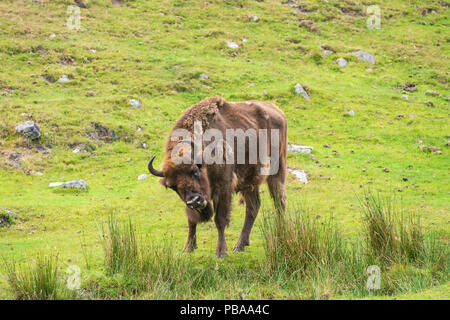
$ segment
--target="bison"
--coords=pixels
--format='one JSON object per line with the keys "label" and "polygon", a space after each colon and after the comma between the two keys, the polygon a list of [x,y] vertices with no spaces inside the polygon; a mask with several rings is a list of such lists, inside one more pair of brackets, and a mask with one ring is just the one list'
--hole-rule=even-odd
{"label": "bison", "polygon": [[286,183],[287,121],[282,111],[271,103],[259,101],[229,102],[220,97],[207,98],[192,106],[178,119],[166,143],[162,170],[158,170],[153,167],[154,155],[147,165],[150,173],[161,178],[160,183],[165,187],[174,190],[185,204],[189,230],[184,252],[190,252],[197,248],[196,239],[196,227],[198,223],[209,221],[215,213],[214,219],[218,232],[218,239],[216,257],[221,258],[227,256],[227,248],[224,231],[230,220],[231,205],[233,193],[241,193],[241,199],[246,205],[245,221],[238,241],[232,251],[243,251],[250,243],[250,233],[260,207],[259,187],[266,180],[272,198],[279,215],[285,211],[286,203]]}

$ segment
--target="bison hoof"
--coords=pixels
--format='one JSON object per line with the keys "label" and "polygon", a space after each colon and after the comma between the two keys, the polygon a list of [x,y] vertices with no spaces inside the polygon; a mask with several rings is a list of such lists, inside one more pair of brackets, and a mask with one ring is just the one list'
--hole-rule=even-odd
{"label": "bison hoof", "polygon": [[183,250],[183,253],[191,253],[195,251],[196,248],[197,250],[197,245],[186,245]]}
{"label": "bison hoof", "polygon": [[245,247],[244,246],[240,247],[241,246],[238,246],[234,247],[232,251],[235,252],[241,252],[245,251]]}
{"label": "bison hoof", "polygon": [[228,256],[229,255],[225,252],[226,253],[216,253],[216,258],[221,259],[222,259]]}

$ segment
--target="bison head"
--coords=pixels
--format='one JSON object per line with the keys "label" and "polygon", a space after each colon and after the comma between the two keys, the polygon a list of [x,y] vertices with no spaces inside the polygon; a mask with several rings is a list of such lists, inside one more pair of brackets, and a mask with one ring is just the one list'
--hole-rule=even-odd
{"label": "bison head", "polygon": [[156,176],[161,177],[160,183],[167,188],[169,188],[176,192],[180,198],[186,205],[186,210],[189,220],[193,222],[202,222],[207,221],[211,218],[213,211],[211,204],[211,192],[206,168],[199,164],[192,163],[188,164],[182,163],[176,164],[170,159],[166,159],[163,164],[163,170],[157,170],[153,168],[154,155],[149,162],[148,166],[149,172]]}

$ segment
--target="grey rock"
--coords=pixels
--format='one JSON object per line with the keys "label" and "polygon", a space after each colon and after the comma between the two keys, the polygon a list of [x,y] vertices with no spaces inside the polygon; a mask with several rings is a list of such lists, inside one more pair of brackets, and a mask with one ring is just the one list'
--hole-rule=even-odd
{"label": "grey rock", "polygon": [[239,47],[239,46],[236,42],[232,41],[228,41],[227,44],[228,47],[232,49],[238,49]]}
{"label": "grey rock", "polygon": [[288,147],[288,152],[295,153],[302,153],[309,154],[313,151],[313,147],[311,146],[297,145],[293,144],[289,144]]}
{"label": "grey rock", "polygon": [[367,52],[361,50],[359,51],[352,53],[358,57],[358,60],[372,64],[375,64],[375,56]]}
{"label": "grey rock", "polygon": [[67,75],[62,75],[57,81],[57,82],[62,83],[66,83],[70,82],[70,80]]}
{"label": "grey rock", "polygon": [[327,50],[323,50],[323,54],[327,55],[331,55],[334,54],[334,51],[330,50],[325,49]]}
{"label": "grey rock", "polygon": [[201,74],[200,74],[199,78],[202,80],[208,80],[209,78],[207,74],[203,73]]}
{"label": "grey rock", "polygon": [[63,182],[52,182],[54,183],[50,183],[49,186],[50,187],[58,187],[63,185],[65,183]]}
{"label": "grey rock", "polygon": [[49,184],[49,187],[54,187],[71,188],[87,190],[87,184],[85,181],[78,179],[77,180],[73,180],[65,182],[54,182]]}
{"label": "grey rock", "polygon": [[259,22],[260,18],[257,16],[253,16],[252,18],[253,22]]}
{"label": "grey rock", "polygon": [[306,172],[302,170],[297,169],[293,169],[289,168],[289,172],[294,175],[297,179],[298,180],[306,184],[308,183],[308,180]]}
{"label": "grey rock", "polygon": [[310,100],[310,97],[303,87],[298,83],[297,83],[294,88],[296,94],[301,95],[306,99]]}
{"label": "grey rock", "polygon": [[346,59],[342,58],[338,58],[336,61],[336,62],[339,66],[343,67],[347,66],[348,63]]}
{"label": "grey rock", "polygon": [[348,113],[348,115],[354,117],[355,115],[355,114],[354,110],[351,109]]}
{"label": "grey rock", "polygon": [[132,107],[137,109],[141,107],[141,105],[140,101],[139,101],[135,99],[130,99],[129,101],[129,105],[132,106]]}
{"label": "grey rock", "polygon": [[430,90],[430,89],[426,91],[426,94],[429,95],[436,96],[440,96],[439,92],[432,90]]}
{"label": "grey rock", "polygon": [[148,175],[146,174],[142,174],[138,176],[138,180],[140,181],[148,179]]}
{"label": "grey rock", "polygon": [[37,139],[41,136],[41,132],[39,127],[32,121],[27,121],[25,122],[20,124],[16,127],[16,131],[32,139],[32,140]]}

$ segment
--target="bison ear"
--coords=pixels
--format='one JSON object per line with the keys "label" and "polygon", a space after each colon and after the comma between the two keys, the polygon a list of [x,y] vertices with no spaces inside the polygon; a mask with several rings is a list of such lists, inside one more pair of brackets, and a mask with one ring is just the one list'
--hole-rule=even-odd
{"label": "bison ear", "polygon": [[220,97],[214,97],[214,98],[216,101],[216,103],[219,108],[224,106],[226,102],[224,98]]}

